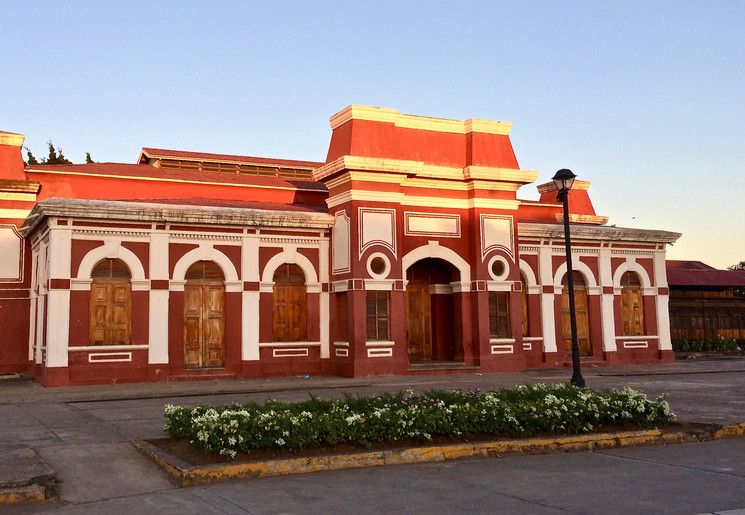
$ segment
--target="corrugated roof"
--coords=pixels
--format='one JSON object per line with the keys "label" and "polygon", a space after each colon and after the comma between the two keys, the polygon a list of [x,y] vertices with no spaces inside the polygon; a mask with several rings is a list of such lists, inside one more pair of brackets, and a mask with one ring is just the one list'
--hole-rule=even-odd
{"label": "corrugated roof", "polygon": [[666,261],[667,280],[670,287],[740,287],[745,286],[745,271],[741,270],[719,270],[709,266],[699,261]]}
{"label": "corrugated roof", "polygon": [[259,202],[204,198],[195,197],[197,198],[164,198],[142,199],[127,199],[128,202],[159,204],[193,206],[223,207],[227,208],[250,209],[281,211],[328,213],[328,209],[325,205],[312,205],[300,203],[288,204],[282,203]]}
{"label": "corrugated roof", "polygon": [[701,269],[716,270],[715,268],[704,263],[700,261],[686,260],[666,260],[666,269]]}
{"label": "corrugated roof", "polygon": [[296,189],[311,190],[322,192],[326,191],[326,187],[322,184],[314,181],[298,180],[264,176],[230,174],[217,172],[160,168],[144,164],[98,163],[90,164],[54,165],[33,165],[26,167],[26,172],[49,172],[118,177],[160,179],[174,181],[184,181],[227,185],[236,184],[246,184],[262,186],[279,186]]}
{"label": "corrugated roof", "polygon": [[141,161],[143,155],[149,158],[158,159],[170,159],[217,162],[264,166],[275,167],[300,168],[315,169],[325,163],[318,162],[265,158],[246,156],[206,153],[150,148],[146,147],[142,149],[140,160]]}

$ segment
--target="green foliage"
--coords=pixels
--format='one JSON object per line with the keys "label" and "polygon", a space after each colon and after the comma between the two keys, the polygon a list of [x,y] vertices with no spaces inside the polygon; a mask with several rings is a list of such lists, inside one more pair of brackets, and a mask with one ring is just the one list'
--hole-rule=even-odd
{"label": "green foliage", "polygon": [[60,164],[72,164],[72,162],[66,159],[63,154],[61,149],[59,149],[59,154],[53,145],[54,144],[50,141],[47,142],[49,151],[47,159],[43,160],[43,164],[53,165]]}
{"label": "green foliage", "polygon": [[685,338],[685,339],[673,341],[673,350],[676,352],[731,352],[740,351],[741,349],[737,344],[737,340],[730,338],[696,340],[690,341]]}
{"label": "green foliage", "polygon": [[727,267],[728,270],[745,270],[745,261],[741,261],[738,263]]}
{"label": "green foliage", "polygon": [[39,163],[37,159],[36,159],[28,148],[24,146],[23,148],[27,151],[27,161],[23,163],[25,164],[23,165],[38,165]]}
{"label": "green foliage", "polygon": [[447,437],[469,437],[476,434],[528,437],[541,433],[570,434],[590,431],[598,425],[618,424],[651,427],[668,423],[675,418],[662,395],[652,402],[641,392],[628,388],[600,393],[560,382],[553,385],[520,386],[495,392],[467,391],[429,391],[417,396],[411,391],[369,397],[347,396],[339,400],[327,401],[312,396],[308,401],[296,403],[274,401],[217,407],[199,406],[193,408],[168,405],[165,409],[165,433],[172,438],[188,438],[192,444],[210,451],[233,457],[240,451],[248,453],[255,449],[284,449],[289,451],[342,443],[368,447],[374,443],[413,440],[420,442],[431,441],[435,435]]}
{"label": "green foliage", "polygon": [[[28,148],[24,146],[27,152],[27,160],[25,161],[25,165],[37,165],[42,164],[46,165],[69,164],[73,163],[67,159],[66,159],[61,149],[57,150],[51,141],[47,141],[48,149],[48,154],[47,158],[42,158],[40,163],[35,157]],[[87,159],[90,159],[90,154],[87,154]]]}

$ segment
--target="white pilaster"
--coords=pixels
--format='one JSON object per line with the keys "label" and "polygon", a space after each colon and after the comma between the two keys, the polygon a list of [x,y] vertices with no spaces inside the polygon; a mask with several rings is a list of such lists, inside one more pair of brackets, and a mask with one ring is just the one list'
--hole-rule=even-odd
{"label": "white pilaster", "polygon": [[[549,353],[557,352],[557,348],[554,309],[553,276],[551,263],[552,259],[552,248],[541,245],[538,250],[538,280],[541,291],[541,317],[543,341],[543,348],[544,352]],[[551,292],[547,293],[543,291],[543,286],[551,286]]]}
{"label": "white pilaster", "polygon": [[322,289],[320,296],[320,319],[319,323],[320,329],[320,340],[321,344],[320,351],[320,355],[321,359],[328,359],[330,356],[330,296],[328,292],[323,291],[323,284],[326,284],[328,288],[329,276],[329,242],[326,238],[320,241],[319,258],[319,279]]}
{"label": "white pilaster", "polygon": [[[259,350],[259,291],[242,291],[242,316],[241,335],[242,343],[241,360],[246,361],[258,361],[260,357]],[[259,240],[256,235],[243,236],[242,242],[241,269],[243,275],[242,280],[246,282],[260,283],[259,262]]]}
{"label": "white pilaster", "polygon": [[599,252],[598,259],[599,279],[601,291],[601,309],[602,341],[604,351],[617,351],[615,328],[614,307],[614,293],[604,293],[604,287],[613,287],[613,279],[611,267],[611,253],[609,248],[602,248]]}
{"label": "white pilaster", "polygon": [[[46,340],[47,354],[47,367],[68,367],[68,362],[70,304],[70,289],[63,290],[59,289],[49,289],[47,297],[47,336]],[[71,257],[71,247],[72,233],[70,229],[56,228],[50,232],[47,250],[47,268],[46,279],[70,279]]]}
{"label": "white pilaster", "polygon": [[668,305],[669,301],[669,295],[661,295],[659,292],[660,288],[668,288],[667,278],[666,280],[665,250],[654,253],[654,279],[657,290],[656,301],[657,326],[659,338],[659,350],[672,350],[672,344],[670,334],[670,330],[669,309]]}
{"label": "white pilaster", "polygon": [[68,367],[69,328],[70,308],[70,290],[49,290],[48,295],[47,336],[46,341],[47,345],[46,364],[47,367]]}
{"label": "white pilaster", "polygon": [[[155,289],[151,288],[149,294],[149,311],[148,360],[149,364],[164,364],[169,362],[168,347],[169,289]],[[150,237],[150,253],[149,273],[151,281],[156,280],[169,280],[168,264],[169,260],[169,235],[165,232],[153,232]]]}

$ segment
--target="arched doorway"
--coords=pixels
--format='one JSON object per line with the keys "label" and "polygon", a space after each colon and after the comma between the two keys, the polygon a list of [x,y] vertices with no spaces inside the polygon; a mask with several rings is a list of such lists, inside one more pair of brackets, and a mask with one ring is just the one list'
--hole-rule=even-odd
{"label": "arched doorway", "polygon": [[225,296],[224,277],[222,271],[218,265],[211,261],[198,261],[189,267],[185,275],[186,283],[184,287],[184,353],[185,367],[189,369],[208,368],[219,368],[224,367],[225,361],[224,319],[225,311]]}
{"label": "arched doorway", "polygon": [[406,330],[407,351],[410,362],[435,361],[452,361],[455,354],[456,339],[455,334],[454,302],[451,283],[458,275],[457,269],[445,261],[434,258],[426,258],[414,263],[406,272],[407,283],[406,292]]}
{"label": "arched doorway", "polygon": [[[577,335],[580,354],[586,356],[591,355],[591,348],[589,336],[589,316],[587,291],[584,278],[581,273],[574,271],[573,276],[576,322]],[[566,273],[562,281],[562,319],[563,337],[566,355],[570,355],[572,342],[568,284]]]}
{"label": "arched doorway", "polygon": [[116,259],[103,259],[95,265],[91,273],[89,333],[91,345],[126,345],[130,344],[131,324],[131,275],[129,269],[123,261]]}
{"label": "arched doorway", "polygon": [[628,270],[622,276],[620,281],[621,289],[621,313],[623,325],[623,336],[633,336],[644,335],[643,300],[640,280],[637,274]]}
{"label": "arched doorway", "polygon": [[304,272],[298,265],[289,263],[279,266],[273,275],[273,341],[278,342],[307,341],[307,311],[306,284]]}

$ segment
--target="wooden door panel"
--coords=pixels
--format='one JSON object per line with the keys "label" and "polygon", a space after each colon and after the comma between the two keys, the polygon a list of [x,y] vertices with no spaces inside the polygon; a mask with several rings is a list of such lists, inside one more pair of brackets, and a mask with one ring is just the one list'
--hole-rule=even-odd
{"label": "wooden door panel", "polygon": [[90,344],[95,345],[126,345],[130,343],[131,314],[131,287],[129,281],[113,280],[94,280],[91,286],[90,319]]}
{"label": "wooden door panel", "polygon": [[[589,337],[589,323],[588,300],[586,290],[582,289],[576,289],[574,293],[577,336],[580,353],[584,355],[591,355],[591,347]],[[570,355],[572,342],[571,327],[571,319],[569,301],[568,288],[565,287],[562,292],[562,327],[565,352]]]}
{"label": "wooden door panel", "polygon": [[204,313],[206,320],[205,326],[206,332],[204,336],[205,346],[203,357],[204,365],[206,367],[216,368],[224,366],[224,355],[225,351],[224,338],[224,311],[225,297],[224,286],[220,285],[206,285]]}
{"label": "wooden door panel", "polygon": [[305,285],[291,284],[279,284],[274,286],[273,295],[273,341],[307,341],[307,298]]}
{"label": "wooden door panel", "polygon": [[409,284],[407,287],[407,348],[410,361],[432,360],[431,314],[431,304],[428,284]]}
{"label": "wooden door panel", "polygon": [[202,351],[203,322],[202,317],[203,293],[202,287],[198,285],[190,285],[186,284],[184,288],[184,362],[186,368],[199,368],[203,366]]}

